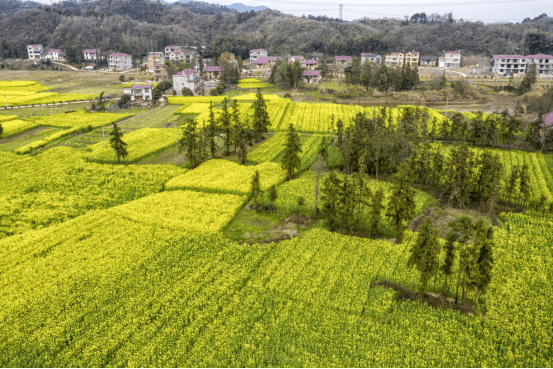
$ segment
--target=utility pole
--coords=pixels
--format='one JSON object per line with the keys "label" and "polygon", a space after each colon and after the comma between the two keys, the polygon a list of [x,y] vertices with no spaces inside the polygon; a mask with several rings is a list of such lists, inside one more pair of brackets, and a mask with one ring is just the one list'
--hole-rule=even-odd
{"label": "utility pole", "polygon": [[176,144],[178,144],[178,140],[177,129],[177,122],[175,122],[175,132]]}
{"label": "utility pole", "polygon": [[104,148],[106,148],[106,142],[105,137],[104,126],[102,123],[102,131],[104,144]]}
{"label": "utility pole", "polygon": [[339,4],[339,10],[340,20],[342,20],[342,14],[343,8],[343,4]]}

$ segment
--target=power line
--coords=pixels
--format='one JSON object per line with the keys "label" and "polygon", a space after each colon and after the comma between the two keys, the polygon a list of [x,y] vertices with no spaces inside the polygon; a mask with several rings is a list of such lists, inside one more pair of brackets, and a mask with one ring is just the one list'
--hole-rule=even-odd
{"label": "power line", "polygon": [[[494,1],[490,0],[485,1],[471,2],[452,2],[442,3],[433,2],[412,4],[414,3],[379,3],[373,4],[343,3],[342,5],[349,7],[366,7],[364,8],[384,7],[388,8],[393,7],[412,7],[435,6],[445,7],[458,6],[494,5],[516,3],[526,4],[530,2],[550,2],[550,0],[498,0]],[[253,0],[256,1],[278,3],[310,5],[317,6],[326,5],[330,5],[333,3],[325,2],[312,2],[302,1],[280,0]]]}

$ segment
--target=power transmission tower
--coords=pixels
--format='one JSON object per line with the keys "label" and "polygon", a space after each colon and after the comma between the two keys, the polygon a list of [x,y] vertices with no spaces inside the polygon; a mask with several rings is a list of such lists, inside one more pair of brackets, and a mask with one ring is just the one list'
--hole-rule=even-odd
{"label": "power transmission tower", "polygon": [[339,4],[339,10],[340,20],[342,20],[342,16],[343,4]]}

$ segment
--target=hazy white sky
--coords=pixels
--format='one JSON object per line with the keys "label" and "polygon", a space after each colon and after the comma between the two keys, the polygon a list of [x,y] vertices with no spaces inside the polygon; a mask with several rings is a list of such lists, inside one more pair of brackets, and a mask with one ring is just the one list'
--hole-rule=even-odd
{"label": "hazy white sky", "polygon": [[481,20],[485,22],[500,22],[504,21],[519,22],[528,17],[533,18],[543,13],[553,16],[553,0],[483,0],[479,1],[469,0],[464,1],[460,0],[424,0],[420,1],[398,0],[301,0],[297,1],[289,0],[211,0],[207,2],[229,5],[236,2],[240,2],[246,5],[255,6],[263,5],[283,12],[300,16],[303,14],[322,15],[335,18],[339,17],[339,3],[343,3],[343,20],[352,20],[365,17],[374,18],[390,17],[399,18],[421,12],[442,14],[452,12],[455,19],[476,20]]}
{"label": "hazy white sky", "polygon": [[[381,18],[385,17],[402,18],[406,15],[410,16],[416,13],[424,12],[428,15],[432,13],[442,14],[452,12],[455,19],[480,20],[487,23],[494,22],[519,22],[528,17],[533,18],[543,13],[553,16],[553,0],[482,0],[478,1],[472,0],[422,0],[418,1],[402,0],[338,0],[334,2],[330,0],[206,0],[207,2],[228,5],[239,2],[251,6],[258,6],[263,5],[282,12],[298,16],[311,14],[339,18],[339,3],[343,3],[343,20],[353,20],[365,17],[372,18]],[[50,0],[37,0],[44,3],[50,3]],[[172,0],[165,0],[172,3]]]}

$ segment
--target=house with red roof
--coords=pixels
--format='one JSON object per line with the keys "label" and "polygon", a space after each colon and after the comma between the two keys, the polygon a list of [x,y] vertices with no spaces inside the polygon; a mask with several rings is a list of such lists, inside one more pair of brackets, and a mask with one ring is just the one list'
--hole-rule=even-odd
{"label": "house with red roof", "polygon": [[85,68],[85,70],[95,70],[97,66],[96,64],[92,63],[88,65]]}
{"label": "house with red roof", "polygon": [[305,70],[303,73],[303,82],[306,84],[316,84],[320,83],[321,79],[321,71],[317,70]]}
{"label": "house with red roof", "polygon": [[219,79],[222,69],[220,66],[208,66],[205,71],[207,79],[208,80],[215,80]]}
{"label": "house with red roof", "polygon": [[85,49],[83,52],[84,56],[84,60],[98,60],[100,53],[100,49]]}
{"label": "house with red roof", "polygon": [[289,56],[288,60],[290,64],[291,63],[294,63],[295,61],[299,61],[301,66],[304,67],[306,66],[306,60],[303,56],[299,55],[295,56]]}
{"label": "house with red roof", "polygon": [[40,44],[37,44],[33,45],[28,45],[27,47],[28,55],[30,60],[39,60],[43,58],[44,52],[43,46]]}
{"label": "house with red roof", "polygon": [[123,53],[113,53],[108,56],[108,69],[113,70],[120,71],[132,69],[132,58],[130,55]]}
{"label": "house with red roof", "polygon": [[165,54],[165,58],[168,59],[170,58],[170,54],[175,51],[181,51],[182,49],[182,47],[180,46],[166,46],[164,50]]}
{"label": "house with red roof", "polygon": [[444,56],[440,56],[438,62],[438,66],[444,68],[460,68],[462,63],[462,56],[460,51],[448,51],[450,52],[446,52]]}
{"label": "house with red roof", "polygon": [[536,65],[536,71],[537,75],[553,75],[553,56],[549,55],[541,54],[536,55],[530,55],[526,58],[528,58],[528,70],[530,65]]}
{"label": "house with red roof", "polygon": [[250,63],[251,63],[261,57],[268,57],[267,50],[263,49],[253,49],[251,50],[250,51]]}
{"label": "house with red roof", "polygon": [[135,101],[142,100],[147,101],[152,100],[153,92],[153,84],[133,84],[129,87],[123,89],[123,93],[131,96],[131,101]]}
{"label": "house with red roof", "polygon": [[148,53],[147,62],[147,67],[148,72],[156,74],[156,70],[157,71],[159,72],[160,66],[161,64],[163,69],[165,61],[165,57],[164,53],[160,52],[150,52]]}
{"label": "house with red roof", "polygon": [[54,60],[65,61],[66,59],[66,53],[59,49],[50,49],[45,57],[47,59]]}
{"label": "house with red roof", "polygon": [[335,59],[334,64],[332,67],[332,74],[334,78],[345,78],[345,70],[352,62],[352,57],[350,56],[335,56],[334,59]]}
{"label": "house with red roof", "polygon": [[199,55],[197,51],[188,49],[184,49],[186,50],[175,50],[170,52],[168,59],[172,61],[175,61],[181,63],[186,63],[191,65],[195,65],[199,60]]}
{"label": "house with red roof", "polygon": [[177,73],[172,76],[173,82],[173,88],[177,93],[177,94],[181,96],[183,88],[187,88],[191,90],[194,95],[198,94],[203,84],[199,71],[189,69],[185,69]]}
{"label": "house with red roof", "polygon": [[305,61],[305,65],[308,70],[315,70],[317,68],[318,62],[316,59],[309,59]]}

